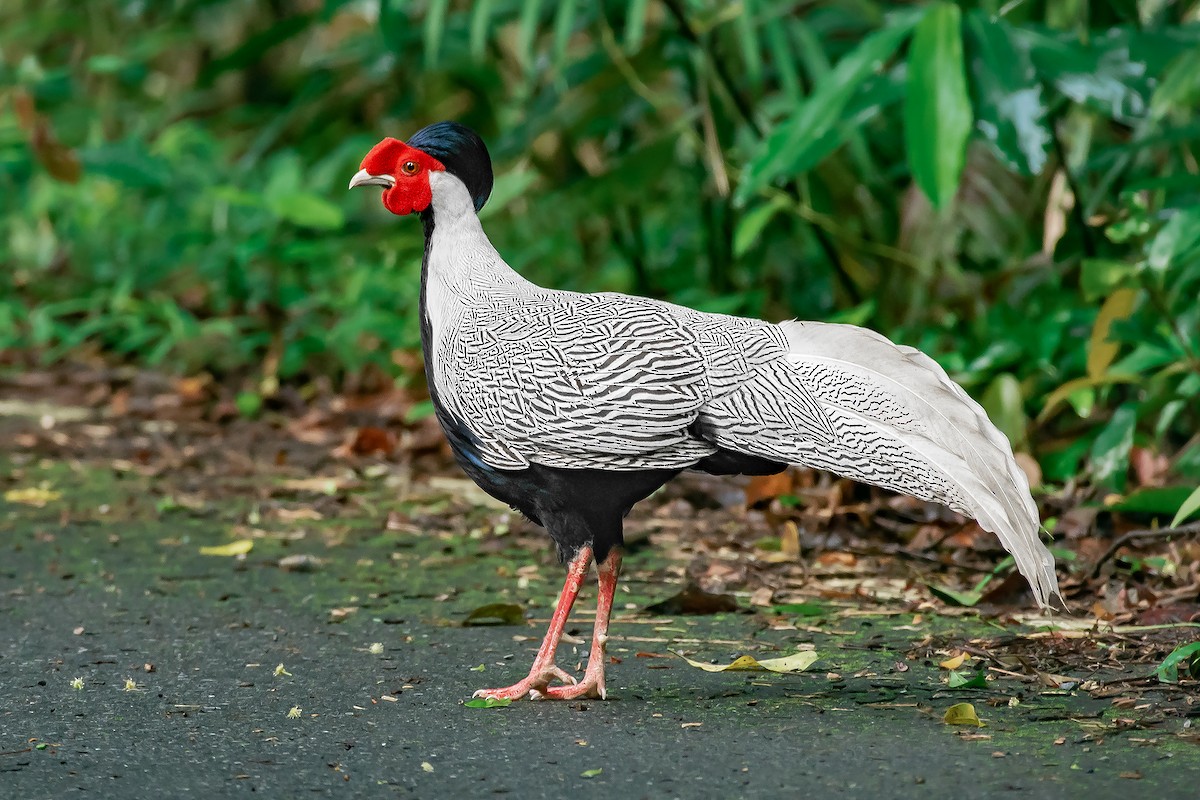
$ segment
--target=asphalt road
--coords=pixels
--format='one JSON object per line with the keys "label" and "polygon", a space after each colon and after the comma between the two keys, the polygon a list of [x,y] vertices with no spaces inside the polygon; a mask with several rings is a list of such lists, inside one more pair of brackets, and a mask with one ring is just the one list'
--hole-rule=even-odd
{"label": "asphalt road", "polygon": [[[514,682],[528,667],[540,625],[461,628],[464,611],[511,582],[512,556],[471,544],[398,543],[395,535],[346,533],[315,571],[284,571],[277,566],[281,542],[264,540],[244,559],[196,555],[199,545],[227,540],[213,518],[173,515],[65,522],[54,510],[8,506],[0,523],[0,798],[343,797],[691,798],[905,797],[1194,798],[1200,781],[1200,747],[1178,736],[1181,728],[1096,736],[1107,702],[1072,696],[1032,697],[1015,707],[987,705],[988,692],[946,697],[934,664],[897,672],[887,647],[864,650],[834,635],[814,640],[823,659],[805,675],[707,674],[676,659],[639,657],[638,652],[668,653],[672,636],[715,658],[739,652],[738,640],[787,648],[790,634],[766,632],[751,614],[647,625],[630,616],[616,623],[608,702],[518,703],[502,709],[464,707],[474,687]],[[988,727],[967,730],[942,723],[942,710],[960,699],[973,699]],[[585,645],[565,645],[564,666],[575,667]],[[547,583],[536,591],[549,599],[558,588]],[[438,588],[460,587],[449,600]],[[572,626],[586,637],[587,620]]]}

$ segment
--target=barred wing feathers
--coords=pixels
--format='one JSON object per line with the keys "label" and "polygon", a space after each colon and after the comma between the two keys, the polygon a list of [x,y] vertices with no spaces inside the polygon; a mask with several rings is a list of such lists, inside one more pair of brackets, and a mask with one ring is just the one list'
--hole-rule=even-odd
{"label": "barred wing feathers", "polygon": [[[876,332],[854,326],[809,322],[789,322],[778,326],[787,334],[788,352],[772,369],[770,382],[763,376],[702,408],[698,425],[703,436],[723,447],[768,458],[825,469],[855,479],[945,504],[976,519],[982,527],[998,536],[1043,607],[1058,589],[1052,556],[1038,538],[1040,523],[1025,475],[1016,464],[1010,444],[982,410],[931,358],[912,348],[897,345]],[[787,407],[779,403],[780,388],[799,386],[815,398],[837,432],[833,444],[815,442],[789,426]]]}
{"label": "barred wing feathers", "polygon": [[[439,362],[439,387],[446,407],[474,433],[484,461],[497,469],[520,469],[532,462],[553,467],[628,470],[687,467],[718,450],[714,443],[697,437],[691,429],[704,406],[777,369],[788,350],[787,336],[778,326],[755,320],[702,313],[667,303],[614,293],[588,294],[544,291],[473,306],[457,326]],[[819,441],[829,440],[834,430],[805,386],[790,386],[791,404],[810,409],[807,417],[792,420],[792,430]]]}

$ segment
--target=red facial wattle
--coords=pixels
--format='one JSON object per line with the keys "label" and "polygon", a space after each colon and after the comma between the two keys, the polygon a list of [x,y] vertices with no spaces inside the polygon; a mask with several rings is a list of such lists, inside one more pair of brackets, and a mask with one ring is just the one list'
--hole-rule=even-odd
{"label": "red facial wattle", "polygon": [[389,137],[377,144],[362,161],[361,169],[373,176],[387,176],[394,180],[394,184],[383,191],[382,199],[385,207],[394,214],[401,215],[425,211],[433,201],[429,178],[431,172],[446,169],[442,163],[423,151],[409,146],[403,142]]}

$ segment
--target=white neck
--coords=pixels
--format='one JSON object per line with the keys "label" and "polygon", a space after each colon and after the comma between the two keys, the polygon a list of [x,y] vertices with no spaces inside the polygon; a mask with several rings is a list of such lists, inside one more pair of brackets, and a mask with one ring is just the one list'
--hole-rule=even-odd
{"label": "white neck", "polygon": [[430,174],[434,225],[428,253],[427,276],[429,295],[427,299],[431,319],[442,310],[434,300],[466,302],[483,299],[492,291],[520,285],[531,286],[507,265],[492,245],[481,225],[468,190],[460,179],[441,171]]}

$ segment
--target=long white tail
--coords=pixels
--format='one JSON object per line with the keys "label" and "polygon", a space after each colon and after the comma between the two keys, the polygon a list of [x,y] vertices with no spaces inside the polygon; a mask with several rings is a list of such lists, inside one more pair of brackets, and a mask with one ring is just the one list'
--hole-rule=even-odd
{"label": "long white tail", "polygon": [[[914,348],[897,345],[876,332],[850,325],[795,321],[781,324],[790,344],[788,355],[738,390],[703,407],[699,422],[704,436],[724,448],[790,463],[824,469],[847,477],[944,504],[977,520],[984,529],[997,535],[1032,588],[1039,605],[1047,607],[1050,596],[1059,594],[1053,558],[1039,538],[1040,522],[1027,479],[1018,466],[1007,438],[991,423],[983,409],[930,358]],[[794,395],[812,397],[826,419],[813,420],[814,405],[787,402]],[[814,429],[832,430],[832,436],[814,436]]]}

